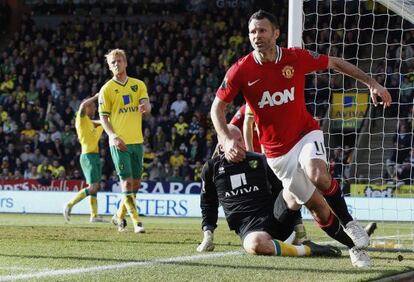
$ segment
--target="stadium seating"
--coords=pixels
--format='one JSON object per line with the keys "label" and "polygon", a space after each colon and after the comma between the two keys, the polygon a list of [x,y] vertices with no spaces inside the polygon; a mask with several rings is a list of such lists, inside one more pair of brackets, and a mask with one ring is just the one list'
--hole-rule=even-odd
{"label": "stadium seating", "polygon": [[[235,60],[250,50],[246,29],[247,18],[238,11],[222,9],[197,15],[185,12],[179,4],[164,5],[162,13],[156,4],[130,7],[125,4],[86,4],[75,6],[71,4],[47,4],[31,0],[33,15],[25,14],[20,30],[12,35],[0,54],[0,138],[1,178],[15,179],[24,177],[37,178],[45,177],[45,173],[56,179],[79,179],[79,161],[80,149],[74,128],[74,115],[81,100],[97,92],[110,75],[103,56],[110,49],[118,47],[127,51],[129,65],[128,74],[142,79],[147,84],[153,111],[144,121],[144,132],[146,156],[154,155],[146,160],[145,178],[166,180],[173,176],[178,179],[197,180],[197,173],[193,171],[189,174],[188,168],[198,169],[199,164],[208,159],[215,146],[215,135],[209,116],[209,109],[217,88],[227,69]],[[309,110],[320,118],[327,112],[327,96],[322,87],[317,93],[310,93]],[[112,179],[114,174],[105,134],[100,143],[104,179]],[[332,153],[331,163],[333,175],[341,169],[352,152]],[[278,43],[286,47],[286,29],[287,9],[279,9],[278,14],[283,35]],[[405,85],[407,101],[413,98],[412,86],[414,77],[408,77],[401,86]],[[168,163],[175,150],[182,155],[187,166]],[[410,156],[408,148],[397,148],[406,150],[398,158],[390,156],[391,161],[401,163]],[[399,89],[400,81],[385,81],[392,90]],[[229,113],[230,117],[243,101],[237,98],[234,108]],[[162,171],[152,172],[147,170],[161,165],[165,166]],[[47,27],[41,21],[43,15],[50,16]],[[150,17],[153,12],[161,13],[162,17]],[[407,131],[412,132],[411,122],[407,122]],[[328,85],[329,81],[321,79],[319,83]],[[407,105],[407,110],[412,111],[412,103]],[[133,16],[140,12],[139,21]],[[312,79],[308,79],[307,84],[313,83]]]}

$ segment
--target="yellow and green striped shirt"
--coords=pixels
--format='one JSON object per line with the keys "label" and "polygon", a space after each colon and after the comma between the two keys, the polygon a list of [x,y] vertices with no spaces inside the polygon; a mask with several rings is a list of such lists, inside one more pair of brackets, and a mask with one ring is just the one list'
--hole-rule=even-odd
{"label": "yellow and green striped shirt", "polygon": [[90,118],[86,115],[81,115],[80,112],[76,112],[75,126],[76,130],[79,142],[80,142],[82,150],[82,154],[91,153],[99,153],[99,140],[103,132],[103,127],[101,126],[95,127]]}
{"label": "yellow and green striped shirt", "polygon": [[139,144],[143,143],[142,124],[142,113],[139,112],[140,99],[148,98],[147,88],[143,81],[134,78],[128,77],[124,85],[113,79],[110,80],[101,88],[99,96],[99,115],[107,115],[114,131],[118,137],[122,139],[127,144]]}

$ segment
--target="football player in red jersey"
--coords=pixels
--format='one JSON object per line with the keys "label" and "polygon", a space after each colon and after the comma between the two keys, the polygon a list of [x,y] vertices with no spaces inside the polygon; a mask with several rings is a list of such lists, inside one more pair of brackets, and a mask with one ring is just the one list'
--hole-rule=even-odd
{"label": "football player in red jersey", "polygon": [[[217,92],[211,110],[211,117],[218,135],[223,138],[225,155],[228,160],[236,162],[243,160],[245,156],[244,143],[232,138],[226,126],[225,109],[240,90],[253,113],[259,130],[259,137],[270,167],[281,180],[285,189],[289,190],[299,204],[304,204],[309,209],[320,226],[332,237],[349,247],[352,264],[359,267],[367,267],[370,263],[369,258],[364,249],[369,245],[369,238],[366,232],[350,215],[341,190],[336,180],[331,178],[327,169],[326,153],[324,145],[323,134],[318,124],[306,110],[304,92],[305,74],[318,70],[333,69],[352,77],[365,84],[369,88],[374,106],[378,105],[378,97],[382,98],[382,104],[387,108],[391,103],[391,96],[387,90],[357,67],[341,59],[297,48],[281,48],[275,44],[280,33],[277,21],[273,15],[264,11],[258,11],[251,16],[248,24],[250,41],[254,50],[231,66]],[[329,210],[330,205],[336,216]],[[341,236],[336,230],[342,229]],[[324,201],[321,193],[329,204]]]}

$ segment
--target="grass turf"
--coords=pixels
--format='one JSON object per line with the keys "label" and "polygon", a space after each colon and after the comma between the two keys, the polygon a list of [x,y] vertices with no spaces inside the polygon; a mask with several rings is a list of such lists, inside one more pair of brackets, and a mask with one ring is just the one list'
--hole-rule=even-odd
{"label": "grass turf", "polygon": [[[201,239],[200,220],[188,218],[160,218],[148,217],[142,218],[148,233],[136,235],[130,225],[127,233],[118,233],[113,225],[108,223],[90,224],[87,216],[73,216],[70,224],[65,224],[61,215],[0,214],[0,281],[18,278],[20,274],[23,281],[187,281],[320,281],[369,281],[399,273],[414,270],[414,253],[403,253],[404,260],[398,261],[398,253],[384,252],[370,252],[373,266],[368,269],[357,269],[352,267],[346,250],[343,250],[343,256],[337,259],[317,258],[291,258],[256,256],[245,255],[242,251],[239,238],[227,228],[226,223],[221,220],[215,234],[216,250],[211,254],[225,253],[222,257],[202,257],[195,250]],[[312,222],[306,222],[306,227],[312,239],[318,242],[330,241]],[[396,225],[381,223],[375,233],[377,237],[395,235]],[[399,232],[412,232],[412,225],[398,225]],[[35,277],[36,273],[45,273],[44,276]],[[91,268],[83,273],[79,269]],[[64,270],[59,274],[55,270]],[[94,268],[101,265],[102,269]],[[234,251],[239,253],[226,253]]]}

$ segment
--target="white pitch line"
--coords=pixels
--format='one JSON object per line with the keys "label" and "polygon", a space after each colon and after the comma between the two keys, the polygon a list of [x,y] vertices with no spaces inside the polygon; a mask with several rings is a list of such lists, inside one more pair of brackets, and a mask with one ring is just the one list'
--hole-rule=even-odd
{"label": "white pitch line", "polygon": [[[25,267],[6,266],[0,266],[0,269],[5,270],[19,270],[34,271],[34,270],[39,271],[39,268]],[[45,269],[40,269],[44,271],[49,270],[48,268],[47,268],[43,268]]]}
{"label": "white pitch line", "polygon": [[206,254],[191,256],[183,256],[157,259],[149,261],[137,262],[129,262],[118,264],[107,265],[84,268],[61,269],[25,274],[10,275],[0,276],[0,281],[11,281],[38,278],[57,276],[66,275],[74,275],[82,273],[95,272],[126,268],[138,266],[150,266],[158,264],[198,260],[214,258],[235,255],[239,255],[244,252],[238,251],[233,251],[231,252],[226,252]]}
{"label": "white pitch line", "polygon": [[402,235],[397,235],[381,236],[370,238],[375,240],[384,239],[393,239],[404,238],[411,239],[409,238],[414,238],[414,234],[406,234]]}
{"label": "white pitch line", "polygon": [[[414,237],[414,234],[407,234],[403,235],[392,235],[386,236],[370,237],[370,241],[381,240],[387,239],[402,238],[407,238],[409,239]],[[340,244],[338,241],[334,240],[330,240],[328,241],[322,241],[317,243],[320,244],[332,244],[336,243]]]}

